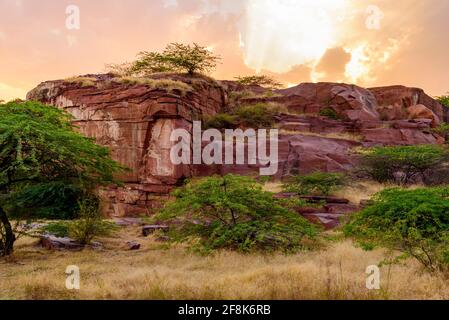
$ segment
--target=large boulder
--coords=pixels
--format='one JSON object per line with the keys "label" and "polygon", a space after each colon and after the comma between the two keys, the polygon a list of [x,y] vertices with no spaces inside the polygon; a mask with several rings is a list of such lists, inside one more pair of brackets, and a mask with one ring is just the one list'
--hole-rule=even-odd
{"label": "large boulder", "polygon": [[[423,105],[431,110],[441,121],[448,122],[449,118],[448,110],[442,106],[439,102],[428,95],[421,89],[397,85],[395,86],[390,86],[371,88],[367,90],[373,93],[378,103],[380,109],[387,110],[390,114],[395,113],[403,117],[408,115],[405,111],[409,107],[417,105]],[[398,118],[388,120],[401,120]]]}
{"label": "large boulder", "polygon": [[431,126],[434,128],[440,125],[440,120],[439,118],[432,110],[421,104],[417,104],[419,105],[410,106],[407,110],[408,114],[408,118],[412,120],[419,120],[426,119],[431,120]]}
{"label": "large boulder", "polygon": [[375,97],[371,92],[366,89],[353,85],[333,83],[304,83],[294,87],[276,91],[276,93],[281,94],[284,98],[289,109],[299,112],[308,113],[317,113],[326,108],[331,108],[338,114],[345,119],[353,121],[360,121],[379,120],[379,114],[377,110],[378,105]]}

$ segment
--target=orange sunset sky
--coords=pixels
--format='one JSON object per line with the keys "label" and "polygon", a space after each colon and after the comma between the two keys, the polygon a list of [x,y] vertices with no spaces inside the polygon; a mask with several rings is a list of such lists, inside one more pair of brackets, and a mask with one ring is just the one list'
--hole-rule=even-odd
{"label": "orange sunset sky", "polygon": [[[69,0],[0,0],[0,99],[24,98],[26,93],[42,81],[65,78],[81,74],[105,72],[105,64],[131,61],[141,50],[160,50],[169,42],[196,42],[208,47],[224,59],[212,76],[221,79],[231,79],[236,76],[263,73],[270,74],[287,85],[313,81],[330,81],[355,83],[365,87],[395,84],[422,87],[431,95],[440,95],[449,91],[449,0]],[[77,5],[80,13],[80,28],[73,30],[66,28],[66,8],[70,5]]]}

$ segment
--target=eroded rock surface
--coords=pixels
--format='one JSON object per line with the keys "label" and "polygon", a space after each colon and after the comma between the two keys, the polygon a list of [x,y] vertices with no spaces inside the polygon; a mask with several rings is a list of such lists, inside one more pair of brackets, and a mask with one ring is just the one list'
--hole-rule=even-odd
{"label": "eroded rock surface", "polygon": [[[167,198],[170,191],[188,177],[230,173],[247,174],[258,173],[261,165],[174,165],[170,160],[170,150],[174,144],[169,137],[174,129],[192,130],[192,122],[228,110],[231,104],[248,104],[260,102],[268,102],[282,105],[289,112],[277,118],[277,126],[280,130],[278,171],[276,177],[280,179],[291,174],[319,171],[342,172],[350,170],[357,164],[358,158],[354,148],[381,145],[437,144],[444,142],[443,138],[433,133],[432,128],[447,120],[447,110],[420,89],[397,86],[367,89],[353,85],[330,83],[304,83],[292,88],[272,92],[257,86],[246,87],[231,81],[218,82],[202,77],[190,77],[178,75],[157,76],[150,84],[143,82],[123,82],[109,74],[84,76],[89,82],[61,80],[42,83],[28,94],[27,99],[54,105],[74,115],[74,122],[81,132],[111,149],[113,158],[130,168],[130,172],[121,177],[125,183],[124,188],[110,188],[101,190],[105,215],[119,217],[150,214]],[[320,116],[324,110],[334,112],[337,119]],[[252,94],[245,95],[246,90]]]}

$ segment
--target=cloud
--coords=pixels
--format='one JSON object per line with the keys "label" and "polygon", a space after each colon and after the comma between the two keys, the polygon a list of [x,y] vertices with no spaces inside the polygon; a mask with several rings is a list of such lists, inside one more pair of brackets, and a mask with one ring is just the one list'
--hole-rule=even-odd
{"label": "cloud", "polygon": [[[65,29],[66,6],[73,2],[56,0],[0,0],[0,53],[0,82],[5,93],[6,83],[13,96],[18,93],[14,88],[24,92],[44,80],[63,78],[73,75],[104,71],[106,63],[118,63],[132,60],[141,50],[160,50],[169,42],[197,42],[213,48],[223,59],[213,76],[223,79],[231,79],[238,75],[253,74],[259,72],[267,73],[286,83],[292,84],[315,80],[354,82],[363,86],[398,84],[423,87],[432,94],[441,94],[449,90],[449,77],[448,66],[449,44],[447,40],[449,1],[445,0],[203,0],[96,0],[77,0],[76,4],[80,7],[81,30],[69,30]],[[379,28],[367,28],[373,24],[373,10],[366,11],[371,4],[381,10]]]}
{"label": "cloud", "polygon": [[338,47],[336,48],[332,48],[327,50],[314,69],[314,78],[319,81],[332,81],[341,82],[345,80],[346,65],[351,61],[351,54],[342,48]]}

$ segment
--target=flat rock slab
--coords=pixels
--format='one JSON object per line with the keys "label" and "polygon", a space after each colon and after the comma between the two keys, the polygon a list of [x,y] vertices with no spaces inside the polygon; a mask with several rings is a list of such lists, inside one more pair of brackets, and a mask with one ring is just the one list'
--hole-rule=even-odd
{"label": "flat rock slab", "polygon": [[51,235],[43,235],[40,239],[40,244],[45,248],[49,250],[81,250],[85,247],[84,246],[72,239],[67,237],[63,238],[61,238]]}
{"label": "flat rock slab", "polygon": [[169,229],[169,227],[165,225],[145,225],[147,226],[143,226],[142,231],[143,236],[147,236],[154,233],[156,231],[160,230],[164,232],[167,232]]}
{"label": "flat rock slab", "polygon": [[140,226],[145,224],[141,218],[114,218],[114,221],[117,225],[125,227],[130,226]]}

